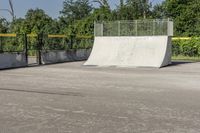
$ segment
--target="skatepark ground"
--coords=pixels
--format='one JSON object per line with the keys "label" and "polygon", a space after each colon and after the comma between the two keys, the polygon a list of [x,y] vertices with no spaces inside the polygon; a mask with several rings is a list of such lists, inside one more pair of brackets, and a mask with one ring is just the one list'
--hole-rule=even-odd
{"label": "skatepark ground", "polygon": [[159,69],[155,68],[127,68],[82,66],[83,62],[74,62],[72,63],[66,63],[33,67],[6,70],[0,71],[0,133],[170,133],[196,133],[200,132],[200,63],[186,62],[175,62],[170,66]]}

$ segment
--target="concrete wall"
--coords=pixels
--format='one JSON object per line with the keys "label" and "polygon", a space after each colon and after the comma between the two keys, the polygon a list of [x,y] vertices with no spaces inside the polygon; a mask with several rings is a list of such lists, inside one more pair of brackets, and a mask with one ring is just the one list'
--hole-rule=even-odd
{"label": "concrete wall", "polygon": [[42,55],[42,63],[45,64],[57,63],[61,62],[74,61],[78,61],[87,60],[91,52],[91,49],[79,49],[77,50],[70,50],[64,51],[60,50],[50,51],[43,51],[41,55]]}
{"label": "concrete wall", "polygon": [[18,67],[22,67],[27,65],[26,58],[24,53],[0,53],[0,69],[13,68]]}
{"label": "concrete wall", "polygon": [[165,36],[143,36],[139,37],[95,37],[95,39],[92,52],[88,60],[84,65],[106,66],[110,66],[131,67],[162,67],[167,65],[171,63],[171,37]]}

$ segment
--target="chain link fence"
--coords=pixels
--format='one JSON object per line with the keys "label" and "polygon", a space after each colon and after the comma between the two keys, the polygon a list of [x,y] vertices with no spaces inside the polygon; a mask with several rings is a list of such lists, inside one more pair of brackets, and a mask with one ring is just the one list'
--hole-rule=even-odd
{"label": "chain link fence", "polygon": [[13,34],[0,34],[0,53],[7,52],[23,52],[24,48],[24,35],[22,34],[17,34],[19,35]]}
{"label": "chain link fence", "polygon": [[155,36],[164,35],[173,36],[173,23],[171,20],[167,19],[160,20],[156,19],[154,20],[144,19],[146,20],[142,20],[124,21],[119,21],[101,22],[95,22],[94,27],[94,35],[97,36]]}

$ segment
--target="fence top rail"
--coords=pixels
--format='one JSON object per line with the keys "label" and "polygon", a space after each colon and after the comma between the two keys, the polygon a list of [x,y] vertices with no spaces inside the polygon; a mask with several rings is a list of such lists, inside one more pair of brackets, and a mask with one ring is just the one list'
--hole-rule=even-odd
{"label": "fence top rail", "polygon": [[48,34],[48,38],[67,38],[69,37],[63,34]]}
{"label": "fence top rail", "polygon": [[[62,34],[48,34],[48,38],[69,38],[69,36]],[[200,39],[200,37],[196,36],[197,37],[172,37],[173,40],[187,40],[196,39]],[[76,35],[76,38],[81,39],[91,39],[95,37],[91,35],[90,35]],[[17,37],[18,34],[4,34],[0,33],[0,37]],[[36,37],[39,35],[35,34],[27,34],[28,37]]]}
{"label": "fence top rail", "polygon": [[187,40],[196,39],[200,39],[200,37],[173,37],[172,40]]}
{"label": "fence top rail", "polygon": [[[43,34],[46,35],[49,37],[47,38],[70,38],[70,35],[60,34]],[[19,34],[11,33],[7,34],[9,33],[0,33],[0,37],[17,37],[18,35],[22,35],[24,34]],[[82,39],[80,38],[85,39],[90,39],[94,37],[95,36],[89,35],[76,35],[75,38],[77,38]],[[36,37],[40,34],[26,34],[28,38],[29,37]]]}
{"label": "fence top rail", "polygon": [[18,35],[16,34],[0,34],[0,37],[16,37]]}
{"label": "fence top rail", "polygon": [[[21,35],[21,34],[9,33],[11,34],[5,33],[4,34],[0,34],[0,37],[17,37],[17,35]],[[36,37],[38,35],[36,34],[27,34],[28,37]]]}
{"label": "fence top rail", "polygon": [[138,22],[136,23],[143,22],[149,22],[147,21],[152,22],[165,22],[174,21],[171,19],[138,19],[136,20],[122,20],[108,21],[95,21],[96,24],[105,23],[114,23],[121,22],[125,23],[125,22],[129,23],[133,23]]}

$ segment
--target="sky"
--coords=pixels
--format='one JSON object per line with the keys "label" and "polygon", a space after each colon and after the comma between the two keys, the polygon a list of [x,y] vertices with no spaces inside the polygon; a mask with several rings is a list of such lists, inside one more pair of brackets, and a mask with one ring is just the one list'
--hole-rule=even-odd
{"label": "sky", "polygon": [[[12,0],[13,2],[14,7],[15,15],[18,19],[20,17],[24,18],[24,16],[28,10],[28,9],[33,8],[31,9],[39,8],[44,10],[47,14],[53,18],[58,18],[60,14],[59,15],[59,11],[61,11],[63,6],[63,1],[65,0]],[[10,9],[9,8],[8,0],[0,0],[0,9]],[[2,11],[0,10],[0,17],[3,17],[9,20],[11,20],[11,17],[9,13],[5,11]],[[109,0],[110,4],[112,7],[113,9],[118,4],[120,0]],[[152,0],[154,4],[162,2],[164,0]]]}

